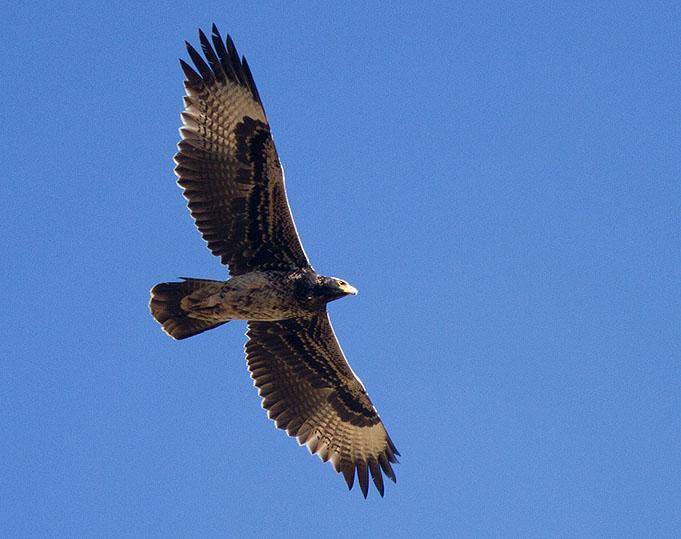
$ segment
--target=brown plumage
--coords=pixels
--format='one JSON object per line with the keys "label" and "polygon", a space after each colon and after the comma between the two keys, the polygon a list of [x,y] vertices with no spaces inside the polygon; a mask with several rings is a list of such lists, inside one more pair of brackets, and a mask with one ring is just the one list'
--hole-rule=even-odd
{"label": "brown plumage", "polygon": [[197,71],[181,60],[185,77],[185,107],[175,170],[195,223],[211,251],[228,267],[232,277],[225,282],[190,278],[178,283],[162,283],[152,288],[150,306],[152,314],[172,338],[184,339],[235,319],[248,320],[246,351],[248,368],[270,417],[276,424],[342,473],[350,489],[353,485],[355,473],[363,495],[367,496],[370,475],[381,497],[384,493],[382,473],[395,482],[393,465],[398,454],[364,388],[348,364],[335,335],[326,310],[326,303],[357,291],[343,280],[318,275],[310,264],[298,236],[287,201],[283,173],[260,98],[245,58],[240,60],[230,36],[225,43],[214,25],[210,42],[201,31],[199,37],[206,60],[190,45],[186,46]]}

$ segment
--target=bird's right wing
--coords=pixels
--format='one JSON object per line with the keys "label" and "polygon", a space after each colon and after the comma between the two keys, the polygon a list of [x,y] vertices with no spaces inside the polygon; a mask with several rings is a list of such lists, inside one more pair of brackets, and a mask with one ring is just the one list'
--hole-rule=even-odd
{"label": "bird's right wing", "polygon": [[369,471],[381,496],[384,491],[381,470],[395,482],[395,476],[390,463],[396,463],[398,453],[363,386],[348,364],[337,340],[327,314],[323,313],[310,318],[300,318],[269,322],[248,322],[246,351],[248,368],[270,417],[280,429],[297,438],[300,444],[305,443],[312,453],[317,453],[324,462],[330,459],[337,473],[342,471],[349,488],[353,486],[355,471],[363,494],[367,496]]}
{"label": "bird's right wing", "polygon": [[191,45],[186,46],[198,73],[181,59],[181,65],[186,76],[182,136],[175,159],[179,185],[184,189],[184,195],[197,226],[212,253],[220,257],[234,276],[256,270],[292,270],[310,265],[293,222],[286,195],[283,173],[260,98],[245,58],[240,60],[231,38],[224,42],[214,24],[211,44],[203,32],[198,33],[207,63]]}

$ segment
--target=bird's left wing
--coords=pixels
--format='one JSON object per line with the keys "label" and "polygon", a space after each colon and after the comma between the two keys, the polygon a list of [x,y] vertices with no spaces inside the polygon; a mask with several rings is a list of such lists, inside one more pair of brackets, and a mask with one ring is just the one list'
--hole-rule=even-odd
{"label": "bird's left wing", "polygon": [[391,464],[397,462],[397,451],[363,386],[348,364],[337,340],[327,313],[307,318],[299,318],[270,322],[248,322],[246,350],[248,366],[269,417],[275,421],[277,427],[296,437],[301,446],[304,442],[312,453],[317,453],[324,462],[330,459],[336,472],[342,472],[349,488],[353,486],[355,471],[363,494],[367,496],[369,471],[379,493],[383,496],[384,489],[381,471],[395,482],[395,477]]}

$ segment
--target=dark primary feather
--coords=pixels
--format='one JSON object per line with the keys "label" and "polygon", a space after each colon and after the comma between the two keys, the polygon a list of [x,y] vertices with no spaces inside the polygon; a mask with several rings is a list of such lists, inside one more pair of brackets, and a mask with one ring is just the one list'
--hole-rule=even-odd
{"label": "dark primary feather", "polygon": [[200,86],[203,82],[201,78],[184,60],[180,59],[180,64],[189,84],[196,87]]}
{"label": "dark primary feather", "polygon": [[234,67],[234,71],[240,83],[245,85],[246,83],[241,64],[239,60],[239,56],[232,38],[228,34],[226,43],[229,57],[231,62]]}
{"label": "dark primary feather", "polygon": [[187,43],[187,49],[196,69],[181,60],[181,65],[186,77],[185,110],[182,115],[183,123],[176,161],[176,173],[197,226],[209,248],[236,275],[256,270],[291,270],[309,265],[294,224],[286,196],[283,173],[260,98],[248,66],[240,60],[230,37],[224,44],[218,30],[213,26],[211,43],[202,31],[199,37],[206,61],[197,50]]}
{"label": "dark primary feather", "polygon": [[342,473],[349,487],[353,486],[355,471],[363,496],[367,496],[369,472],[379,493],[383,496],[384,489],[381,471],[392,480],[396,480],[390,463],[396,463],[399,454],[387,433],[363,386],[348,364],[335,336],[327,314],[323,313],[310,318],[300,318],[271,322],[249,322],[248,339],[246,346],[248,367],[271,419],[275,420],[277,426],[307,445],[311,452],[318,453],[324,461],[331,460],[336,471]]}

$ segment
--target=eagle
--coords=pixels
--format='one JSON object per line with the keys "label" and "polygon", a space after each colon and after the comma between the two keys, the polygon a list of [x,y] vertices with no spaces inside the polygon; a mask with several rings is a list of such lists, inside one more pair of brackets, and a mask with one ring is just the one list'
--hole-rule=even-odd
{"label": "eagle", "polygon": [[168,335],[179,341],[234,320],[247,320],[245,351],[248,369],[271,420],[324,462],[330,461],[337,473],[342,473],[350,490],[356,478],[365,499],[368,495],[369,475],[382,498],[384,494],[383,474],[396,483],[393,467],[399,454],[364,387],[348,363],[335,334],[327,312],[327,303],[358,291],[343,279],[320,275],[312,267],[300,241],[288,203],[283,172],[264,108],[246,59],[239,56],[230,35],[225,41],[213,24],[210,41],[200,29],[199,38],[205,60],[190,43],[184,42],[195,69],[181,59],[185,92],[175,172],[196,225],[211,252],[228,267],[230,278],[226,281],[186,278],[179,282],[160,283],[151,289],[150,313]]}

